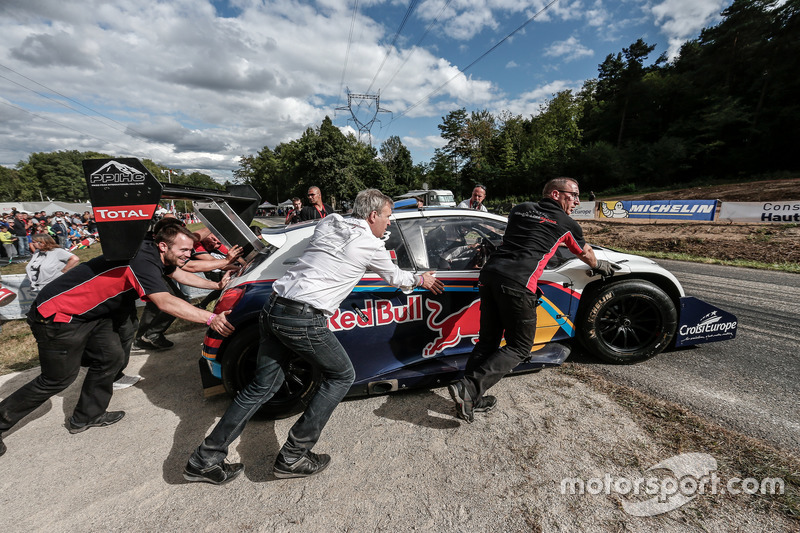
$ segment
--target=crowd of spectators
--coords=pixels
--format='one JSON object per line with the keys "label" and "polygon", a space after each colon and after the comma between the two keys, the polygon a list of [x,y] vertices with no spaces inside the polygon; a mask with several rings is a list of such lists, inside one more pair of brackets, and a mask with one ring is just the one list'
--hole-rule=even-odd
{"label": "crowd of spectators", "polygon": [[3,244],[0,248],[0,258],[7,263],[17,260],[27,262],[37,250],[33,237],[37,235],[48,235],[56,242],[58,246],[67,250],[73,250],[90,245],[98,240],[97,229],[93,214],[85,210],[83,214],[58,211],[48,214],[44,211],[29,213],[12,208],[11,213],[0,213],[0,233],[4,233]]}

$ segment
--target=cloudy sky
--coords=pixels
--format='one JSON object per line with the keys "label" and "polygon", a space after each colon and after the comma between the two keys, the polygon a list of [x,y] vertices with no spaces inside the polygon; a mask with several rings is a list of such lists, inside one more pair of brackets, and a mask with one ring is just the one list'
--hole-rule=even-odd
{"label": "cloudy sky", "polygon": [[380,114],[374,98],[350,99],[357,120],[364,124],[377,117],[371,129],[374,146],[396,134],[412,152],[415,163],[428,161],[441,141],[437,126],[449,111],[460,108],[531,115],[558,90],[579,89],[585,79],[596,77],[598,63],[640,38],[656,46],[651,61],[663,53],[674,55],[685,40],[696,37],[702,28],[716,24],[730,0],[359,0],[292,1],[288,0],[0,0],[0,164],[11,167],[31,153],[77,149],[144,158],[187,171],[199,170],[223,180],[238,166],[238,158],[299,137],[306,128],[318,126],[326,114],[345,131],[358,132],[358,124],[347,109],[348,95],[380,95]]}

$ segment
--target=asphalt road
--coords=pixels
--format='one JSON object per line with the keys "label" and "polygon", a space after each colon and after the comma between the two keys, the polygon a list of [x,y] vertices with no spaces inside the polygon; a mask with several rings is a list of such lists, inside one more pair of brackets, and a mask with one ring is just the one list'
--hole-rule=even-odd
{"label": "asphalt road", "polygon": [[684,406],[697,413],[722,425],[800,455],[800,420],[798,371],[800,358],[800,275],[733,267],[659,260],[661,264],[673,272],[682,284],[687,295],[695,296],[735,314],[739,322],[737,337],[730,341],[700,345],[692,348],[665,353],[647,361],[625,366],[602,364],[579,354],[571,360],[585,363],[616,381]]}

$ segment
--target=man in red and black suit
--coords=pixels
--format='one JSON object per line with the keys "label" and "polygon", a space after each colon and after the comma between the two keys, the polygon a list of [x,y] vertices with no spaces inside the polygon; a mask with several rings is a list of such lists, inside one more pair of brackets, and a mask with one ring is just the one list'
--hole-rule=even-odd
{"label": "man in red and black suit", "polygon": [[[179,268],[189,259],[194,243],[193,234],[183,226],[172,224],[163,227],[152,240],[145,240],[132,260],[110,261],[101,256],[77,266],[44,287],[32,305],[28,315],[28,322],[38,345],[42,374],[0,402],[0,435],[9,429],[51,397],[65,389],[76,379],[82,365],[89,366],[78,402],[66,425],[70,433],[77,433],[93,427],[109,426],[122,419],[124,411],[107,411],[113,391],[112,384],[127,355],[120,331],[121,317],[135,317],[135,300],[140,298],[154,302],[161,310],[193,322],[205,323],[225,337],[234,330],[224,313],[218,315],[195,307],[169,293],[162,276],[166,275],[178,282],[201,288],[214,289],[223,287],[228,278],[218,283],[203,279]],[[0,436],[0,455],[7,451]]]}

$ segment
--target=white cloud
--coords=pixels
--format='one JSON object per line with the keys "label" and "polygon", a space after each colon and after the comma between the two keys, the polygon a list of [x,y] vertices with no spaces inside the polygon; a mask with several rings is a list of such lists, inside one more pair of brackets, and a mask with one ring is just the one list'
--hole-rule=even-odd
{"label": "white cloud", "polygon": [[651,7],[651,11],[655,18],[656,25],[660,25],[661,30],[669,39],[668,55],[672,58],[676,56],[681,45],[688,39],[698,34],[701,29],[719,20],[719,14],[730,2],[726,0],[666,0]]}
{"label": "white cloud", "polygon": [[401,139],[405,146],[410,147],[424,149],[431,149],[440,148],[446,145],[447,141],[440,136],[435,136],[431,135],[422,137],[404,136]]}
{"label": "white cloud", "polygon": [[574,92],[580,89],[582,82],[577,82],[566,80],[555,80],[524,93],[513,99],[494,102],[491,111],[495,116],[499,116],[501,111],[508,111],[515,115],[522,115],[523,117],[536,116],[541,112],[541,108],[557,93],[569,89]]}
{"label": "white cloud", "polygon": [[508,69],[515,68],[519,66],[514,60],[512,60],[507,63],[505,68]]}
{"label": "white cloud", "polygon": [[[321,4],[304,4],[291,0],[232,0],[221,17],[207,0],[120,0],[113,3],[46,0],[39,2],[8,0],[0,8],[0,64],[12,68],[16,73],[0,68],[0,74],[14,81],[0,80],[1,93],[14,105],[37,112],[41,119],[2,105],[4,142],[0,150],[0,164],[14,164],[32,152],[85,147],[93,150],[151,158],[173,166],[207,164],[217,168],[235,168],[238,156],[299,137],[306,128],[317,126],[325,115],[334,116],[334,108],[347,102],[340,85],[353,7],[343,0],[326,0]],[[443,101],[465,105],[489,101],[495,88],[491,82],[467,77],[448,61],[422,48],[390,55],[371,93],[383,88],[381,102],[391,102],[395,114],[418,102],[408,116],[423,116],[438,113]],[[358,36],[351,43],[345,83],[357,92],[369,87],[385,54],[384,39],[391,30],[362,13],[358,18]],[[51,93],[50,88],[119,122],[97,117],[92,119],[44,100],[33,91]],[[460,19],[465,32],[483,14],[471,13]],[[68,100],[70,106],[91,116],[95,114]]]}
{"label": "white cloud", "polygon": [[567,62],[572,61],[584,57],[591,57],[594,53],[592,50],[584,46],[573,36],[566,40],[553,42],[544,52],[544,56],[560,58]]}

